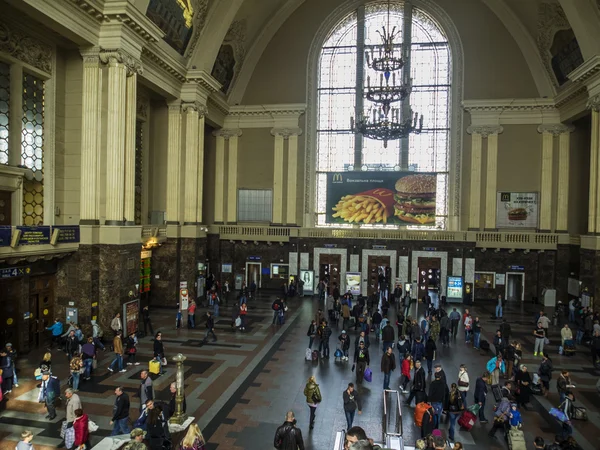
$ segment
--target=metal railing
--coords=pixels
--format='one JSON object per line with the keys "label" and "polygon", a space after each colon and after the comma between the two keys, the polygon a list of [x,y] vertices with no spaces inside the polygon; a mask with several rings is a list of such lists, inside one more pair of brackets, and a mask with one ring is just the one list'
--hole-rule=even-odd
{"label": "metal railing", "polygon": [[[402,442],[403,428],[401,402],[399,390],[383,390],[383,413],[382,424],[383,438],[387,446],[390,438],[399,438],[400,445]],[[395,416],[394,427],[390,431],[390,421],[393,416]],[[393,408],[392,402],[395,398],[397,408]],[[388,404],[388,395],[390,398],[390,404]],[[392,449],[396,447],[388,447]]]}

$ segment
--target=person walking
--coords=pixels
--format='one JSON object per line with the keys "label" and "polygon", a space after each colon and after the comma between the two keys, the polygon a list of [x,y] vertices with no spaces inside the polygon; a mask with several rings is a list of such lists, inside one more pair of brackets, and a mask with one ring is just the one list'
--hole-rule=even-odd
{"label": "person walking", "polygon": [[217,338],[214,332],[214,326],[215,324],[213,316],[211,312],[207,310],[206,316],[207,314],[206,329],[206,330],[204,338],[202,342],[202,343],[206,343],[208,338],[209,334],[212,334],[213,338],[212,342],[216,342]]}
{"label": "person walking", "polygon": [[573,429],[571,421],[574,417],[575,411],[573,403],[575,399],[572,391],[567,391],[565,394],[565,400],[559,405],[559,409],[566,415],[567,420],[562,423],[562,431],[561,435],[564,440],[568,439],[573,433]]}
{"label": "person walking", "polygon": [[362,403],[359,395],[357,391],[355,391],[353,383],[348,383],[347,388],[343,392],[343,403],[344,411],[347,423],[347,430],[353,427],[352,426],[356,411],[358,410],[358,415],[362,414]]}
{"label": "person walking", "polygon": [[543,330],[544,328],[545,336],[548,336],[548,332],[551,321],[549,317],[542,311],[540,311],[540,316],[538,319],[538,323],[541,323]]}
{"label": "person walking", "polygon": [[143,369],[140,373],[140,378],[141,380],[139,396],[140,398],[140,405],[139,409],[140,413],[141,413],[145,406],[147,401],[155,399],[155,395],[154,391],[153,382],[149,375],[149,371]]}
{"label": "person walking", "polygon": [[54,324],[49,327],[46,328],[46,330],[50,330],[52,334],[52,339],[50,347],[51,350],[53,346],[53,344],[56,344],[60,349],[61,341],[61,337],[63,333],[63,324],[59,318],[56,318]]}
{"label": "person walking", "polygon": [[155,359],[161,362],[159,376],[165,373],[163,368],[166,363],[164,345],[162,341],[162,332],[157,332],[154,339],[153,348],[153,354]]}
{"label": "person walking", "polygon": [[381,329],[381,333],[383,345],[383,351],[386,352],[387,348],[392,348],[395,340],[395,333],[394,329],[388,319],[385,326]]}
{"label": "person walking", "polygon": [[71,426],[76,418],[75,414],[75,410],[79,409],[83,409],[81,401],[79,396],[75,393],[73,389],[69,388],[65,390],[64,395],[66,399],[66,418],[67,426]]}
{"label": "person walking", "polygon": [[470,313],[469,314],[467,309],[465,315],[465,316],[463,321],[465,334],[465,342],[466,344],[470,343],[471,339],[472,331],[472,326],[473,320]]}
{"label": "person walking", "polygon": [[480,320],[478,316],[476,316],[473,322],[472,328],[473,334],[473,348],[479,350],[481,331],[481,325]]}
{"label": "person walking", "polygon": [[494,422],[492,427],[488,434],[489,437],[494,438],[496,433],[498,429],[502,429],[506,435],[508,428],[508,424],[509,416],[511,409],[511,405],[509,400],[507,397],[503,397],[499,404],[498,404],[494,413]]}
{"label": "person walking", "polygon": [[557,380],[557,389],[559,393],[561,405],[565,399],[567,393],[570,389],[576,387],[572,384],[568,370],[562,370]]}
{"label": "person walking", "polygon": [[228,301],[230,294],[231,290],[230,287],[229,280],[226,280],[223,285],[222,291],[222,295],[224,300],[225,307],[229,306],[228,305]]}
{"label": "person walking", "polygon": [[196,318],[195,316],[197,305],[196,307],[196,302],[193,300],[191,300],[187,310],[188,316],[188,328],[194,329],[195,327]]}
{"label": "person walking", "polygon": [[344,329],[348,329],[348,326],[350,322],[350,308],[347,302],[344,302],[342,306],[343,330]]}
{"label": "person walking", "polygon": [[486,397],[488,392],[487,385],[487,380],[490,376],[489,372],[485,371],[481,376],[477,378],[475,387],[474,398],[474,402],[480,406],[479,413],[478,412],[480,422],[483,424],[489,423],[485,417],[485,411]]}
{"label": "person walking", "polygon": [[143,321],[144,327],[144,336],[148,336],[148,328],[150,332],[150,335],[154,335],[154,332],[151,320],[149,313],[149,309],[146,305],[142,310]]}
{"label": "person walking", "polygon": [[404,403],[406,406],[410,406],[412,399],[415,398],[415,402],[416,404],[420,403],[425,400],[426,396],[426,376],[420,360],[416,360],[414,363],[414,367],[413,382],[410,394],[408,398]]}
{"label": "person walking", "polygon": [[547,396],[549,389],[549,384],[552,377],[553,366],[551,361],[547,353],[542,354],[542,361],[538,369],[538,374],[543,387],[543,395]]}
{"label": "person walking", "polygon": [[435,356],[437,347],[432,335],[430,335],[426,343],[425,348],[425,357],[427,364],[427,370],[428,376],[432,374],[433,361],[435,360]]}
{"label": "person walking", "polygon": [[56,400],[60,395],[60,381],[56,376],[52,376],[49,372],[43,372],[39,398],[40,403],[43,402],[48,412],[46,419],[54,420],[56,416],[56,409],[55,404]]}
{"label": "person walking", "polygon": [[448,437],[451,442],[455,441],[454,440],[455,434],[455,427],[457,419],[463,411],[465,407],[461,394],[456,383],[452,383],[450,389],[448,404],[448,408],[450,427],[449,425]]}
{"label": "person walking", "polygon": [[395,370],[396,366],[395,357],[391,346],[387,347],[385,352],[382,356],[381,363],[381,370],[384,374],[383,389],[388,390],[390,389],[389,385],[390,381],[391,372]]}
{"label": "person walking", "polygon": [[308,348],[312,349],[312,345],[314,341],[314,339],[316,335],[316,325],[314,320],[312,320],[308,330],[307,333],[308,338],[309,336],[309,344]]}
{"label": "person walking", "polygon": [[440,420],[442,414],[444,401],[446,393],[446,387],[441,379],[441,373],[436,371],[434,378],[429,387],[429,393],[428,400],[431,404],[434,410],[433,424],[434,428],[439,428]]}
{"label": "person walking", "polygon": [[412,361],[412,356],[408,353],[402,361],[401,366],[401,376],[399,389],[405,394],[409,393],[406,388],[411,379],[411,375],[410,373]]}
{"label": "person walking", "polygon": [[[192,423],[189,427],[187,432],[185,436],[182,440],[177,450],[205,450],[206,441],[199,427],[196,423]],[[227,284],[227,280],[225,283]]]}
{"label": "person walking", "polygon": [[84,368],[83,375],[84,380],[89,380],[92,372],[94,360],[96,359],[96,347],[94,343],[93,337],[88,337],[87,341],[82,347],[82,359]]}
{"label": "person walking", "polygon": [[240,330],[243,331],[247,330],[246,329],[247,319],[247,314],[248,310],[247,306],[247,302],[243,302],[240,306],[239,315],[241,322]]}
{"label": "person walking", "polygon": [[352,367],[352,371],[356,366],[356,380],[358,385],[361,385],[364,378],[364,373],[366,369],[370,364],[370,359],[369,350],[367,349],[364,341],[359,342],[359,347],[354,356],[354,363]]}
{"label": "person walking", "polygon": [[119,331],[122,331],[122,325],[121,316],[119,312],[117,312],[111,321],[110,328],[113,330],[115,337]]}
{"label": "person walking", "polygon": [[537,325],[533,332],[535,340],[534,351],[534,356],[542,355],[544,351],[544,343],[546,335],[541,322],[538,321]]}
{"label": "person walking", "polygon": [[84,450],[89,447],[89,419],[88,415],[83,412],[83,409],[79,408],[74,411],[75,417],[73,424],[74,432],[74,444],[73,448],[76,449]]}
{"label": "person walking", "polygon": [[497,319],[501,319],[503,315],[503,300],[501,295],[498,295],[496,304],[495,315]]}
{"label": "person walking", "polygon": [[70,362],[70,372],[72,379],[72,386],[74,391],[77,392],[79,389],[80,377],[83,370],[84,365],[82,359],[77,352],[75,352]]}
{"label": "person walking", "polygon": [[287,411],[285,422],[277,428],[274,439],[274,447],[278,450],[305,450],[301,430],[296,425],[296,420],[293,411]]}
{"label": "person walking", "polygon": [[308,406],[310,411],[309,424],[309,428],[311,431],[314,427],[314,423],[316,414],[317,405],[322,401],[322,397],[321,392],[319,386],[316,382],[316,378],[314,376],[310,376],[306,384],[303,392]]}
{"label": "person walking", "polygon": [[123,355],[124,351],[121,337],[122,333],[119,329],[116,334],[113,340],[113,347],[115,355],[115,359],[111,363],[108,369],[110,372],[114,372],[115,368],[114,366],[116,365],[116,370],[123,372],[127,371],[123,367]]}
{"label": "person walking", "polygon": [[31,443],[33,439],[34,435],[33,434],[30,430],[26,430],[21,433],[21,439],[17,444],[15,450],[34,450],[32,445]]}
{"label": "person walking", "polygon": [[453,308],[453,311],[450,313],[449,318],[451,325],[451,329],[452,337],[455,339],[457,335],[458,325],[461,319],[460,313],[457,310],[457,308]]}
{"label": "person walking", "polygon": [[65,342],[65,352],[67,353],[67,357],[69,361],[73,358],[74,354],[78,352],[79,348],[79,342],[76,337],[75,335],[75,331],[73,329],[68,335]]}
{"label": "person walking", "polygon": [[457,386],[460,393],[463,405],[466,409],[467,405],[467,395],[469,388],[469,377],[466,366],[463,364],[461,364],[459,370]]}
{"label": "person walking", "polygon": [[109,424],[113,426],[111,436],[122,434],[127,434],[131,431],[128,423],[129,419],[129,415],[130,403],[128,395],[124,392],[122,387],[119,386],[115,388],[116,398],[113,407],[113,414]]}
{"label": "person walking", "polygon": [[127,365],[139,365],[139,362],[136,361],[137,346],[138,340],[135,332],[133,332],[127,337],[126,342]]}
{"label": "person walking", "polygon": [[338,338],[343,355],[342,359],[346,361],[350,360],[349,359],[350,338],[345,329],[343,329],[341,334]]}

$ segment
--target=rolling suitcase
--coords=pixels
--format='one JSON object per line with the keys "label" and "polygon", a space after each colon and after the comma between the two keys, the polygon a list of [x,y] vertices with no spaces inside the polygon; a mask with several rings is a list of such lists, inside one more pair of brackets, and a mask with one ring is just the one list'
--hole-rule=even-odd
{"label": "rolling suitcase", "polygon": [[507,435],[508,439],[508,446],[510,450],[527,450],[526,444],[523,431],[522,431],[515,427],[514,427],[509,430]]}
{"label": "rolling suitcase", "polygon": [[542,389],[541,384],[532,384],[530,389],[532,394],[534,395],[538,395],[538,396],[542,395]]}
{"label": "rolling suitcase", "polygon": [[497,403],[501,401],[502,399],[502,394],[500,385],[492,385],[491,388],[494,398]]}
{"label": "rolling suitcase", "polygon": [[460,426],[468,431],[470,431],[474,425],[477,419],[477,417],[471,412],[467,410],[460,415],[458,422]]}
{"label": "rolling suitcase", "polygon": [[563,348],[563,354],[566,356],[574,356],[576,352],[576,348],[575,343],[573,340],[565,340]]}
{"label": "rolling suitcase", "polygon": [[161,362],[158,360],[154,359],[149,362],[149,372],[155,374],[159,374],[161,370]]}

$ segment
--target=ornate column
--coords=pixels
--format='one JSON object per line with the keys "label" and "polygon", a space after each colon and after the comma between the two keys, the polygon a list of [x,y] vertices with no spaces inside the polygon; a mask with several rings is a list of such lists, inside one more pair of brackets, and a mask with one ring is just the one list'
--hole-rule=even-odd
{"label": "ornate column", "polygon": [[116,51],[110,51],[100,52],[100,60],[108,66],[107,110],[106,151],[106,225],[124,225],[125,166],[125,135],[126,131],[125,122],[127,102],[122,100],[126,98],[127,70],[128,62],[132,61],[131,57],[120,50]]}
{"label": "ornate column", "polygon": [[503,129],[500,125],[495,127],[487,127],[481,137],[487,137],[487,159],[486,182],[485,211],[485,223],[484,228],[487,230],[496,230],[496,212],[497,190],[497,172],[498,150],[498,134],[503,132]]}
{"label": "ornate column", "polygon": [[229,137],[227,131],[228,130],[218,130],[213,133],[216,138],[216,153],[215,176],[215,203],[214,222],[218,224],[224,223],[224,189],[225,167],[225,139]]}
{"label": "ornate column", "polygon": [[205,135],[205,122],[206,108],[202,107],[199,109],[198,132],[198,164],[197,175],[199,179],[197,190],[197,201],[196,222],[200,224],[203,222],[203,191],[204,169],[204,157]]}
{"label": "ornate column", "polygon": [[600,94],[591,98],[588,102],[588,107],[592,110],[591,131],[590,166],[589,195],[589,203],[588,234],[597,234],[600,230],[600,209],[598,203],[600,199],[600,184],[598,179],[600,171]]}
{"label": "ornate column", "polygon": [[242,134],[242,130],[226,130],[229,132],[228,145],[228,166],[227,189],[227,212],[226,219],[227,223],[233,224],[237,222],[237,178],[238,148],[239,138]]}
{"label": "ornate column", "polygon": [[569,196],[569,174],[570,152],[570,135],[574,130],[574,126],[563,125],[559,138],[558,171],[558,188],[556,214],[556,232],[568,232],[568,218],[569,210],[568,206]]}
{"label": "ornate column", "polygon": [[539,219],[538,230],[549,232],[552,228],[552,219],[553,173],[554,136],[557,134],[556,125],[539,125],[538,132],[542,134],[542,156],[541,173]]}
{"label": "ornate column", "polygon": [[127,70],[125,108],[125,162],[125,186],[124,209],[125,225],[135,225],[135,175],[136,163],[135,159],[136,127],[137,101],[137,75],[142,73],[141,64],[132,61],[127,66]]}
{"label": "ornate column", "polygon": [[98,192],[100,161],[101,125],[101,99],[102,73],[100,69],[99,48],[81,51],[83,59],[82,104],[81,153],[81,179],[80,202],[80,225],[99,225],[99,199]]}
{"label": "ornate column", "polygon": [[298,137],[303,131],[299,128],[296,133],[290,135],[288,139],[288,159],[287,182],[287,197],[286,224],[293,225],[297,225],[297,182],[298,160]]}
{"label": "ornate column", "polygon": [[284,142],[289,139],[289,137],[297,131],[285,128],[273,128],[270,133],[275,137],[274,148],[274,170],[273,193],[273,205],[272,224],[279,225],[283,224],[283,206],[284,172]]}
{"label": "ornate column", "polygon": [[179,225],[181,219],[180,208],[181,198],[180,200],[181,184],[180,176],[181,168],[181,155],[182,151],[181,140],[181,105],[179,101],[169,103],[168,110],[168,144],[167,151],[168,155],[167,166],[167,194],[166,217],[167,224]]}
{"label": "ornate column", "polygon": [[184,198],[184,225],[193,224],[197,224],[197,209],[198,181],[199,175],[197,171],[198,167],[198,137],[199,115],[198,110],[200,106],[196,103],[183,103],[183,108],[185,124],[184,144],[185,154],[185,163]]}

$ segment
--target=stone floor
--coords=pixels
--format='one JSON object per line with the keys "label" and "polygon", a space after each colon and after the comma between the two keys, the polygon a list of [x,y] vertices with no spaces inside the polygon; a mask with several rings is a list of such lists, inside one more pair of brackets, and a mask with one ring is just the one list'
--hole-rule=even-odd
{"label": "stone floor", "polygon": [[[347,383],[354,380],[350,363],[335,362],[333,358],[315,363],[303,361],[307,343],[306,330],[318,305],[315,299],[297,298],[291,301],[284,326],[272,326],[271,296],[264,294],[249,303],[249,325],[245,334],[230,330],[230,308],[222,308],[216,330],[219,341],[202,345],[203,321],[196,330],[174,329],[174,311],[160,310],[152,312],[154,328],[163,332],[167,356],[182,353],[187,356],[185,377],[188,412],[196,417],[212,450],[260,450],[271,448],[275,429],[282,423],[287,410],[294,409],[307,449],[325,450],[333,447],[335,433],[346,427],[342,404],[342,392]],[[20,359],[20,383],[0,406],[0,450],[12,450],[22,430],[29,429],[35,434],[34,443],[37,450],[61,448],[58,428],[64,417],[64,408],[59,408],[60,414],[52,423],[44,420],[45,410],[37,401],[36,383],[31,375],[40,358],[41,350]],[[143,364],[128,367],[126,373],[112,374],[106,370],[112,356],[110,352],[101,353],[101,364],[90,382],[82,382],[79,393],[86,411],[101,429],[93,435],[92,445],[110,433],[109,421],[114,400],[113,387],[122,385],[131,398],[131,419],[135,418],[139,401],[136,395],[140,373],[152,355],[152,340],[148,337],[140,340],[138,359]],[[591,450],[600,448],[600,396],[594,387],[600,373],[593,370],[587,349],[583,348],[570,358],[557,355],[558,331],[551,329],[549,351],[553,359],[555,380],[562,368],[568,368],[576,385],[577,402],[587,407],[590,422],[575,422],[575,436],[582,447]],[[364,427],[372,438],[381,440],[383,402],[382,389],[383,377],[379,369],[381,348],[373,343],[371,350],[373,382],[363,384],[363,414],[355,417],[355,424]],[[540,435],[549,441],[560,428],[546,411],[559,401],[554,380],[549,398],[533,397],[532,410],[523,412],[525,435],[530,447],[535,436]],[[466,364],[473,379],[482,371],[489,356],[467,347],[461,333],[448,349],[440,349],[438,355],[450,382],[455,379],[460,364]],[[516,339],[523,343],[525,362],[532,372],[537,370],[540,358],[534,358],[531,331],[535,309],[533,304],[507,308],[505,315],[510,321]],[[491,440],[485,435],[490,426],[477,423],[471,432],[458,431],[455,436],[470,450],[484,445],[491,449],[508,448],[502,438]],[[323,393],[323,403],[318,407],[315,430],[308,431],[308,411],[302,391],[309,375],[315,375]],[[499,322],[490,319],[493,305],[481,304],[471,308],[484,322],[483,337],[490,340]],[[174,368],[169,364],[166,374],[155,380],[158,399],[169,400],[168,385],[174,378]],[[412,409],[403,407],[403,432],[408,442],[414,441],[419,432],[413,424]],[[65,384],[67,372],[66,355],[55,350],[53,354],[53,370]],[[334,327],[331,344],[333,354],[339,329]],[[396,386],[399,375],[398,371],[392,375],[392,387]],[[485,411],[490,419],[493,402],[489,401]],[[468,398],[472,403],[472,390]],[[446,431],[447,423],[440,427]]]}

